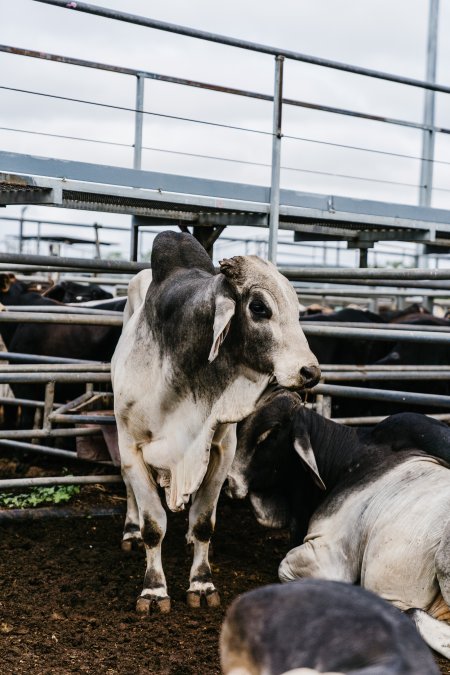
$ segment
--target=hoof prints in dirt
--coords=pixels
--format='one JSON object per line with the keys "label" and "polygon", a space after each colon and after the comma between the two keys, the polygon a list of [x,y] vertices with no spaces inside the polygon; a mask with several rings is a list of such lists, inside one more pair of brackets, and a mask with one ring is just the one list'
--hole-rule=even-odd
{"label": "hoof prints in dirt", "polygon": [[[126,555],[120,550],[122,518],[58,520],[5,525],[0,530],[0,675],[66,675],[70,673],[90,673],[97,675],[219,675],[218,638],[225,609],[236,595],[252,588],[276,581],[278,564],[289,547],[287,533],[259,528],[245,503],[223,500],[219,506],[217,533],[214,538],[215,554],[212,566],[213,577],[222,597],[222,608],[191,610],[185,603],[191,557],[185,550],[186,514],[171,514],[167,537],[163,546],[164,563],[172,601],[171,614],[142,616],[135,612],[135,601],[143,587],[144,555],[141,550]],[[439,661],[442,673],[450,673],[449,663],[443,659]]]}
{"label": "hoof prints in dirt", "polygon": [[215,556],[212,566],[214,581],[221,593],[223,607],[192,610],[185,604],[191,558],[185,549],[186,514],[171,514],[167,537],[163,545],[164,564],[172,602],[171,614],[142,616],[135,612],[136,598],[142,589],[144,569],[144,552],[139,551],[123,554],[121,547],[122,518],[55,520],[4,525],[0,531],[0,674],[65,675],[69,673],[118,674],[219,675],[218,637],[225,609],[237,594],[260,585],[276,581],[278,564],[288,547],[288,539],[284,533],[269,531],[258,526],[244,503],[224,501],[219,507],[217,532],[215,536]]}

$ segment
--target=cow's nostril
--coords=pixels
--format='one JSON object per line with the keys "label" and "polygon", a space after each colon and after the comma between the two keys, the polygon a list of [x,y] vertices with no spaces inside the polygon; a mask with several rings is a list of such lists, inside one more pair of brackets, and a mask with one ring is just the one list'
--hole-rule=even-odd
{"label": "cow's nostril", "polygon": [[301,368],[300,373],[305,381],[305,386],[311,387],[315,386],[319,382],[321,373],[319,367],[313,365],[311,366],[305,366]]}

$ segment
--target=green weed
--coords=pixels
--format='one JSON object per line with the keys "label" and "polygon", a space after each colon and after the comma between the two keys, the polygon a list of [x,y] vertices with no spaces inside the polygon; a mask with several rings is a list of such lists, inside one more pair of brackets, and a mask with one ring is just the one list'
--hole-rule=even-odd
{"label": "green weed", "polygon": [[24,493],[12,493],[6,492],[0,493],[0,508],[32,508],[44,504],[58,504],[67,502],[74,496],[80,493],[80,487],[76,485],[59,485],[61,486],[43,487],[35,487]]}

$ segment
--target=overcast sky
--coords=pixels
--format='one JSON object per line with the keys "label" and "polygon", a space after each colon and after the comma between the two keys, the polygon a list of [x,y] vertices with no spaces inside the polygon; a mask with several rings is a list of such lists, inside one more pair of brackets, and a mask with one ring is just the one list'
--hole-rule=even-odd
{"label": "overcast sky", "polygon": [[[276,2],[243,0],[220,3],[213,0],[168,0],[159,3],[146,0],[102,0],[99,5],[344,62],[421,79],[425,77],[428,0],[280,0]],[[273,94],[274,58],[41,4],[32,0],[1,0],[0,43],[9,45]],[[283,139],[282,158],[282,186],[305,191],[417,203],[420,162],[297,140]],[[174,152],[208,155],[246,162],[271,163],[271,137],[147,115],[144,124],[144,142],[143,169],[269,185],[269,167],[185,156]],[[286,62],[283,94],[287,97],[421,122],[424,91],[304,64]],[[0,127],[74,136],[129,145],[133,143],[134,114],[130,113],[1,90]],[[0,53],[0,85],[131,107],[135,104],[135,78]],[[270,132],[273,121],[270,103],[147,80],[144,107],[148,111]],[[416,156],[421,153],[421,132],[385,124],[284,106],[283,131],[287,135]],[[97,163],[132,167],[132,148],[19,133],[0,129],[0,147],[4,150]],[[129,216],[29,207],[28,217],[128,225]],[[450,44],[447,38],[450,22],[450,0],[441,0],[437,82],[449,86]],[[436,165],[434,179],[433,205],[450,209],[450,166]],[[450,99],[438,94],[436,123],[450,128]],[[450,162],[450,139],[438,134],[435,158]],[[380,180],[375,182],[307,173],[317,171]],[[104,234],[106,241],[125,243],[119,232]],[[17,215],[20,207],[7,207],[1,215]],[[2,223],[2,235],[16,232],[16,228]],[[142,249],[149,249],[152,239],[146,235]],[[400,187],[381,180],[407,184]],[[57,231],[48,226],[46,233]]]}

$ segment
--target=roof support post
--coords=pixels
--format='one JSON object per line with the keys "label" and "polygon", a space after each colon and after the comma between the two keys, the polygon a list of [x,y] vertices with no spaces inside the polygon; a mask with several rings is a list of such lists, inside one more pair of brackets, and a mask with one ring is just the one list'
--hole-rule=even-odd
{"label": "roof support post", "polygon": [[281,131],[282,113],[283,73],[283,67],[284,57],[279,55],[275,57],[275,78],[273,112],[273,125],[272,158],[271,187],[270,194],[269,229],[268,259],[276,265],[277,253],[280,199],[280,169],[282,129]]}
{"label": "roof support post", "polygon": [[[144,96],[144,88],[145,78],[141,73],[136,76],[136,100],[134,153],[133,158],[133,169],[141,169],[142,159],[143,116]],[[139,225],[137,219],[133,215],[132,220],[130,250],[130,261],[137,261],[138,257],[139,239]]]}
{"label": "roof support post", "polygon": [[[433,175],[433,165],[435,138],[436,131],[433,129],[435,114],[435,91],[427,89],[424,93],[424,114],[423,123],[429,127],[422,132],[422,159],[421,164],[419,202],[421,206],[431,206]],[[437,46],[438,30],[439,0],[430,0],[429,13],[427,53],[426,80],[431,83],[436,83]]]}

